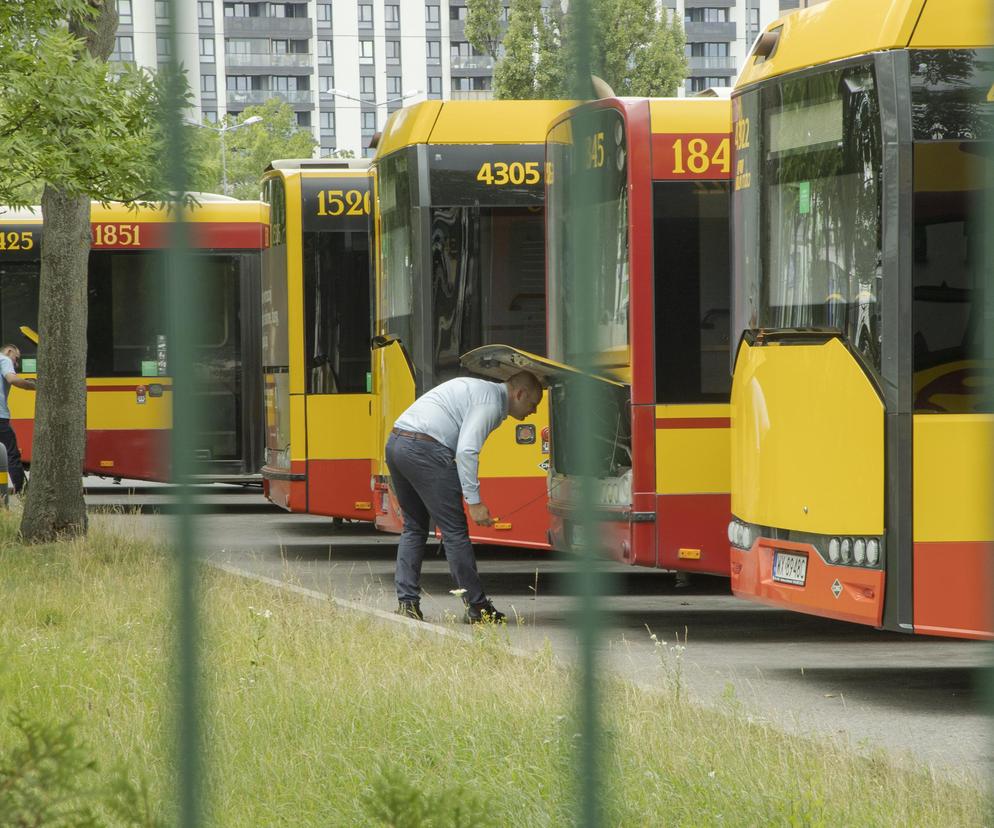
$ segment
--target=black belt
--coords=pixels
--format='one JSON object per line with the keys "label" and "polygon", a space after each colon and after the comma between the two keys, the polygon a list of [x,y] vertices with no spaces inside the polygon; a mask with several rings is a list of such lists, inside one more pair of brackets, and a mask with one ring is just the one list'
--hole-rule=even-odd
{"label": "black belt", "polygon": [[395,428],[392,428],[392,434],[402,437],[423,441],[435,443],[439,443],[440,442],[433,437],[424,433],[407,431]]}

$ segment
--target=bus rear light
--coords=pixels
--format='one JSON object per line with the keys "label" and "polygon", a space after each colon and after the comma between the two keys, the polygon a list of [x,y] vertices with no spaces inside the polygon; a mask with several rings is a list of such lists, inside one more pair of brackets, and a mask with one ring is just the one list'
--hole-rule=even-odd
{"label": "bus rear light", "polygon": [[852,542],[850,538],[842,538],[840,545],[841,559],[843,563],[849,563],[851,559],[852,549]]}
{"label": "bus rear light", "polygon": [[856,538],[853,543],[853,555],[855,563],[862,566],[866,560],[866,541],[862,538]]}
{"label": "bus rear light", "polygon": [[878,564],[880,557],[880,542],[874,538],[867,541],[866,550],[867,561],[869,565],[874,566]]}
{"label": "bus rear light", "polygon": [[829,541],[828,548],[828,555],[831,563],[838,563],[840,556],[840,542],[838,538],[833,538]]}

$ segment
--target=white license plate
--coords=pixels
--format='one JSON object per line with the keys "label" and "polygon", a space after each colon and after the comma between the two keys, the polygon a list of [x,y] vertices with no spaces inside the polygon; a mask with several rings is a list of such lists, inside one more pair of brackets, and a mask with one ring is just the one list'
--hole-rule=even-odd
{"label": "white license plate", "polygon": [[775,551],[773,565],[773,581],[796,585],[804,586],[806,578],[807,556],[780,551]]}

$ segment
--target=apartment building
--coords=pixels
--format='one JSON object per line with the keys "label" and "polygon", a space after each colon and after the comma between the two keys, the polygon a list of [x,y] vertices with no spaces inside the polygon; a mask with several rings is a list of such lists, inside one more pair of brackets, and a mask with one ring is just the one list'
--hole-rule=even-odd
{"label": "apartment building", "polygon": [[[467,99],[491,97],[494,59],[475,50],[465,38],[466,0],[177,0],[177,59],[185,66],[194,95],[194,116],[213,122],[277,95],[292,106],[299,126],[311,129],[322,156],[341,149],[369,156],[369,139],[382,128],[389,113],[404,105],[426,99]],[[796,0],[664,0],[663,4],[685,21],[690,71],[684,91],[729,85],[757,32],[781,12],[799,4]],[[166,0],[117,0],[120,18],[113,60],[132,62],[152,69],[171,58],[166,26],[169,6]]]}

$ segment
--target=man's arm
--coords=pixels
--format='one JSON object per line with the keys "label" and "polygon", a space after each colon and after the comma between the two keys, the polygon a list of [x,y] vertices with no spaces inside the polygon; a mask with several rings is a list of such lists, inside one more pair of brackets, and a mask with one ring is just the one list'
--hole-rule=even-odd
{"label": "man's arm", "polygon": [[466,417],[460,429],[456,452],[456,463],[463,495],[470,508],[471,517],[480,525],[491,525],[489,512],[481,501],[479,490],[480,486],[478,476],[479,454],[483,444],[491,432],[499,425],[502,412],[495,406],[481,405],[473,408]]}
{"label": "man's arm", "polygon": [[4,378],[10,385],[27,390],[36,390],[36,380],[27,378],[21,378],[14,372],[9,372],[4,374]]}

